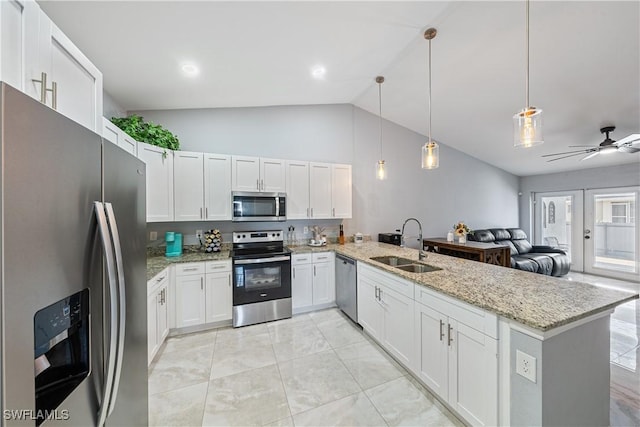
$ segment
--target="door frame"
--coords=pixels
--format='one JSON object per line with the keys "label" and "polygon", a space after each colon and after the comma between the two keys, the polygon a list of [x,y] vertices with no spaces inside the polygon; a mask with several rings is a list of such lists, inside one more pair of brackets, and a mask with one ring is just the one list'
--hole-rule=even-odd
{"label": "door frame", "polygon": [[534,207],[533,212],[533,234],[532,243],[542,245],[542,215],[541,208],[542,204],[541,197],[553,197],[572,196],[571,233],[571,242],[570,246],[571,254],[571,271],[582,272],[584,268],[584,241],[583,237],[584,223],[584,190],[565,190],[567,191],[537,192],[533,192],[533,203]]}
{"label": "door frame", "polygon": [[626,193],[635,192],[635,246],[634,250],[636,255],[634,268],[635,272],[622,272],[609,269],[594,267],[594,245],[595,239],[586,239],[584,246],[584,272],[591,274],[638,282],[638,274],[640,271],[640,262],[637,255],[640,254],[640,186],[628,186],[624,187],[616,187],[592,189],[585,190],[584,202],[584,228],[581,238],[587,236],[588,229],[590,236],[594,236],[593,230],[595,225],[593,196],[604,194]]}

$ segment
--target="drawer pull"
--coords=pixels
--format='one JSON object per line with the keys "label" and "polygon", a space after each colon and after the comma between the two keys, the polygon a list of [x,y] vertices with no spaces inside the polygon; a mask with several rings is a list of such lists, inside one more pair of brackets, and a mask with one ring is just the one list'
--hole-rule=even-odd
{"label": "drawer pull", "polygon": [[196,271],[200,268],[196,267],[193,267],[189,268],[183,268],[183,271]]}
{"label": "drawer pull", "polygon": [[223,265],[220,265],[211,267],[213,269],[221,269],[226,267]]}
{"label": "drawer pull", "polygon": [[440,341],[444,341],[443,340],[445,334],[444,333],[443,326],[444,328],[444,323],[440,318]]}
{"label": "drawer pull", "polygon": [[163,276],[161,277],[156,280],[156,283],[158,283],[164,280],[166,276]]}
{"label": "drawer pull", "polygon": [[453,330],[452,326],[449,323],[448,328],[448,345],[451,346],[451,344],[453,341],[453,336],[452,332]]}

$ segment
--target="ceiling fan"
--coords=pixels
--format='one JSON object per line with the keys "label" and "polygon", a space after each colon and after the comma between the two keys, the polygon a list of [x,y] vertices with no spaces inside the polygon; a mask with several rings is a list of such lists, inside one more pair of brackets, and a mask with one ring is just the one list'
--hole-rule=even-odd
{"label": "ceiling fan", "polygon": [[546,161],[550,162],[570,157],[586,154],[580,161],[589,159],[599,154],[606,154],[615,152],[634,153],[640,151],[640,134],[632,134],[618,141],[612,140],[608,135],[615,130],[615,126],[608,126],[600,129],[600,133],[605,134],[605,140],[596,146],[582,145],[568,146],[571,148],[582,148],[579,150],[544,155],[541,157],[546,157],[561,156]]}

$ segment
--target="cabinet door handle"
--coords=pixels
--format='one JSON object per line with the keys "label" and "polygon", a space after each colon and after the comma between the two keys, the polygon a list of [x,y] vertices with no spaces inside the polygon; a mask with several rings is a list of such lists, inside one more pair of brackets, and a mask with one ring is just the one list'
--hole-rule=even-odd
{"label": "cabinet door handle", "polygon": [[57,110],[57,82],[52,82],[52,88],[50,89],[46,89],[47,91],[51,91],[52,93],[52,108],[55,110]]}
{"label": "cabinet door handle", "polygon": [[443,340],[445,334],[444,333],[443,326],[444,328],[444,323],[441,318],[440,321],[440,341],[444,341]]}
{"label": "cabinet door handle", "polygon": [[316,274],[316,267],[314,264],[314,277]]}
{"label": "cabinet door handle", "polygon": [[296,270],[294,266],[292,273],[293,271],[293,277],[295,280],[295,272]]}
{"label": "cabinet door handle", "polygon": [[309,209],[307,206],[306,212],[306,216],[309,217],[310,216],[309,213]]}
{"label": "cabinet door handle", "polygon": [[375,299],[378,300],[378,288],[379,287],[375,286]]}
{"label": "cabinet door handle", "polygon": [[257,178],[256,183],[256,187],[259,192],[260,189],[259,178],[258,180]]}
{"label": "cabinet door handle", "polygon": [[228,275],[228,284],[230,288],[231,286],[231,275]]}
{"label": "cabinet door handle", "polygon": [[313,208],[311,208],[311,214],[310,216],[312,219],[313,215]]}
{"label": "cabinet door handle", "polygon": [[265,186],[264,185],[264,181],[265,180],[261,179],[261,190],[265,191],[264,190]]}
{"label": "cabinet door handle", "polygon": [[205,207],[205,219],[208,219],[208,207]]}
{"label": "cabinet door handle", "polygon": [[200,211],[200,218],[202,219],[203,210],[201,206]]}
{"label": "cabinet door handle", "polygon": [[36,79],[32,79],[33,82],[42,84],[41,85],[40,90],[40,102],[44,104],[46,104],[46,93],[47,75],[44,71],[43,73],[42,71],[40,80]]}
{"label": "cabinet door handle", "polygon": [[335,208],[332,208],[332,216],[335,217]]}
{"label": "cabinet door handle", "polygon": [[450,347],[453,340],[453,335],[452,333],[453,329],[451,325],[449,323],[448,328],[448,344]]}
{"label": "cabinet door handle", "polygon": [[203,279],[201,276],[201,290],[203,290],[204,289],[203,284]]}

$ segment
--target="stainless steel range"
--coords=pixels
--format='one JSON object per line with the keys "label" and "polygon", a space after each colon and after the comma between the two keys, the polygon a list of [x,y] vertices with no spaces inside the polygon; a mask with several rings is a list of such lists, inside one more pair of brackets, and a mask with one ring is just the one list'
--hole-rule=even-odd
{"label": "stainless steel range", "polygon": [[280,319],[292,317],[291,288],[291,252],[284,247],[284,234],[282,230],[271,231],[250,231],[233,233],[233,249],[231,254],[233,265],[233,326],[238,327]]}

